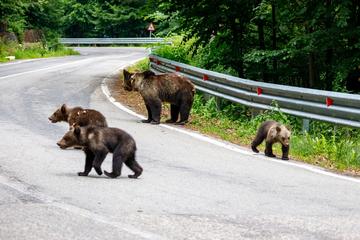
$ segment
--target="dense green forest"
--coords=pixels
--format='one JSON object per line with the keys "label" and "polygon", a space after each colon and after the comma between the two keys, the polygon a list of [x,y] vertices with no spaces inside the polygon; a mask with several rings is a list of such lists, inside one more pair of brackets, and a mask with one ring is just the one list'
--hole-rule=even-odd
{"label": "dense green forest", "polygon": [[[154,22],[157,28],[155,34],[160,37],[169,37],[180,36],[181,42],[170,49],[173,53],[166,56],[209,69],[228,73],[242,77],[261,81],[340,91],[360,91],[359,75],[360,55],[360,0],[326,0],[322,1],[304,0],[291,1],[287,0],[201,0],[197,1],[187,0],[33,0],[1,0],[0,5],[1,30],[15,33],[21,41],[25,29],[41,29],[46,39],[54,39],[59,36],[68,37],[144,37],[149,35],[146,29],[149,22]],[[349,75],[352,82],[348,83]]]}

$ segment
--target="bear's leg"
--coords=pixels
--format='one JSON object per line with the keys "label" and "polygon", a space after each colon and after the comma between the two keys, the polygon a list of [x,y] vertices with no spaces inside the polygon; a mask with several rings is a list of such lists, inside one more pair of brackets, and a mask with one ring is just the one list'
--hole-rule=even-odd
{"label": "bear's leg", "polygon": [[182,101],[180,105],[180,121],[177,123],[175,124],[179,125],[183,125],[188,122],[188,120],[190,112],[192,106],[192,102],[190,101]]}
{"label": "bear's leg", "polygon": [[125,162],[125,164],[135,173],[132,175],[128,175],[129,178],[137,178],[141,175],[143,170],[141,166],[139,164],[134,158],[130,158],[130,159]]}
{"label": "bear's leg", "polygon": [[269,157],[277,157],[273,154],[272,147],[273,143],[271,142],[266,142],[266,144],[265,155]]}
{"label": "bear's leg", "polygon": [[166,123],[174,123],[178,120],[179,112],[179,106],[175,105],[176,104],[171,104],[170,107],[171,118],[167,120],[166,119]]}
{"label": "bear's leg", "polygon": [[282,145],[282,160],[289,160],[288,153],[289,155],[289,147],[290,147],[289,145],[287,146]]}
{"label": "bear's leg", "polygon": [[88,176],[88,175],[90,172],[91,171],[94,159],[94,155],[90,150],[86,149],[84,151],[86,155],[85,163],[85,167],[84,172],[78,172],[78,176]]}
{"label": "bear's leg", "polygon": [[258,153],[259,153],[259,149],[258,151],[257,146],[261,144],[265,138],[265,136],[262,132],[258,132],[256,136],[251,145],[251,147],[253,151],[253,152]]}
{"label": "bear's leg", "polygon": [[102,172],[101,167],[102,163],[106,157],[106,156],[108,152],[105,150],[99,150],[95,155],[95,160],[94,158],[93,166],[96,171],[98,175],[102,175]]}
{"label": "bear's leg", "polygon": [[148,119],[144,120],[141,120],[141,122],[146,123],[150,123],[152,119],[152,115],[150,106],[148,104],[144,104],[146,105],[146,107],[148,114]]}
{"label": "bear's leg", "polygon": [[160,99],[155,99],[157,100],[152,100],[149,104],[150,110],[151,108],[152,119],[150,123],[153,124],[160,124],[161,107],[161,103],[162,104]]}
{"label": "bear's leg", "polygon": [[121,151],[121,145],[119,144],[113,153],[112,171],[111,173],[104,171],[104,174],[109,177],[111,178],[115,178],[121,175],[121,173],[123,162],[123,154]]}

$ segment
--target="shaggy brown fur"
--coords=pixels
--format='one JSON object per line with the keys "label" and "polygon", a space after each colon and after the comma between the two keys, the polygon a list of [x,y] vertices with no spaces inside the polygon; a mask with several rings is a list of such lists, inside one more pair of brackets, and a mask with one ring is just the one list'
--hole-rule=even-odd
{"label": "shaggy brown fur", "polygon": [[264,121],[260,126],[257,132],[257,134],[251,145],[253,151],[257,153],[259,152],[257,148],[263,141],[265,139],[266,144],[265,155],[269,157],[277,157],[273,154],[272,147],[273,144],[279,142],[282,144],[282,159],[287,160],[289,159],[288,155],[290,146],[290,138],[291,132],[286,126],[279,123],[275,121]]}
{"label": "shaggy brown fur", "polygon": [[49,120],[53,123],[59,122],[60,121],[64,121],[69,123],[69,127],[71,128],[77,126],[83,126],[92,125],[102,127],[107,127],[107,123],[105,117],[99,112],[95,110],[91,109],[84,109],[80,107],[75,107],[71,108],[69,107],[65,104],[63,104],[60,108],[55,111],[49,118]]}
{"label": "shaggy brown fur", "polygon": [[[195,88],[191,81],[184,77],[174,73],[155,75],[152,71],[147,71],[140,73],[130,73],[124,69],[124,89],[130,91],[134,90],[139,92],[143,98],[148,112],[148,119],[143,121],[147,123],[158,124],[160,123],[161,106],[162,102],[167,102],[171,104],[170,108],[171,118],[165,122],[184,125],[188,120],[194,97],[195,92]],[[177,123],[179,116],[180,113],[180,119]]]}
{"label": "shaggy brown fur", "polygon": [[76,127],[66,133],[63,137],[57,144],[63,149],[74,146],[82,146],[86,156],[84,172],[79,172],[78,176],[88,176],[93,166],[99,176],[102,174],[101,166],[108,153],[113,153],[113,157],[112,172],[104,171],[105,175],[112,178],[115,178],[121,175],[121,172],[123,163],[131,169],[134,173],[134,175],[128,175],[129,178],[136,178],[140,176],[143,170],[139,163],[135,160],[136,144],[134,139],[129,134],[122,130],[117,128],[88,126],[86,127]]}

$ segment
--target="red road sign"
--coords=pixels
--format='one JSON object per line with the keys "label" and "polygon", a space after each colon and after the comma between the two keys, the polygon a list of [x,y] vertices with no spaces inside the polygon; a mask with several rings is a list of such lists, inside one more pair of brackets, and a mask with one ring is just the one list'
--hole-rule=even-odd
{"label": "red road sign", "polygon": [[147,30],[150,31],[155,31],[155,25],[154,27],[153,23],[149,23],[151,24],[149,25]]}

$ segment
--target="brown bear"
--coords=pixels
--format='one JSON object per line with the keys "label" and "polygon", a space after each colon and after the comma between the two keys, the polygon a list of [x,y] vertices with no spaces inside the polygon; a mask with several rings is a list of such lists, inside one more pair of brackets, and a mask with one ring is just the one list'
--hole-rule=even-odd
{"label": "brown bear", "polygon": [[112,178],[115,178],[121,175],[121,172],[123,163],[131,169],[134,173],[133,175],[128,175],[129,178],[136,178],[140,176],[143,170],[139,163],[135,160],[136,144],[134,139],[129,134],[122,130],[117,128],[99,127],[93,126],[79,127],[77,126],[70,130],[69,130],[57,144],[61,148],[63,149],[74,146],[82,146],[86,156],[85,163],[85,167],[84,171],[77,174],[80,176],[87,176],[93,167],[96,171],[98,175],[102,174],[101,165],[109,152],[113,154],[112,172],[104,171],[105,175]]}
{"label": "brown bear", "polygon": [[256,136],[251,145],[252,150],[257,153],[259,152],[257,148],[263,141],[265,138],[266,146],[265,151],[265,155],[269,157],[277,157],[273,154],[272,147],[273,144],[279,142],[282,144],[282,160],[289,160],[288,153],[289,155],[290,142],[290,138],[291,132],[286,126],[275,121],[270,120],[262,123],[259,128]]}
{"label": "brown bear", "polygon": [[75,107],[71,108],[69,107],[65,104],[63,104],[60,108],[55,111],[48,119],[53,123],[59,122],[60,121],[64,121],[69,123],[69,127],[71,128],[77,126],[83,126],[92,125],[102,127],[108,127],[105,117],[99,112],[95,110],[91,109],[84,109],[81,107]]}
{"label": "brown bear", "polygon": [[[159,124],[160,120],[161,108],[162,102],[167,102],[171,104],[170,107],[171,118],[165,122],[170,123],[181,125],[185,124],[188,120],[191,108],[194,100],[195,88],[189,79],[186,78],[175,73],[169,73],[157,75],[151,71],[147,71],[139,73],[131,73],[125,70],[123,71],[124,77],[124,89],[130,91],[139,91],[145,103],[148,113],[148,119],[141,121],[146,123]],[[177,123],[179,116],[180,113],[180,119]]]}

